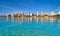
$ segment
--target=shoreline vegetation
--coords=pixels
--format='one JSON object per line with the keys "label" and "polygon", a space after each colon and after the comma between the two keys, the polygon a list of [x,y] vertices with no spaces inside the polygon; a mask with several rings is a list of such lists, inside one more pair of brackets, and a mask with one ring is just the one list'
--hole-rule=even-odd
{"label": "shoreline vegetation", "polygon": [[18,13],[14,14],[16,13],[12,14],[6,14],[2,15],[4,14],[0,15],[0,17],[46,17],[44,16],[51,17],[60,17],[60,12],[57,14],[56,14],[53,12],[49,13],[49,14],[46,12],[40,14],[37,12],[36,14],[32,13],[26,13],[26,14],[19,12],[21,13]]}

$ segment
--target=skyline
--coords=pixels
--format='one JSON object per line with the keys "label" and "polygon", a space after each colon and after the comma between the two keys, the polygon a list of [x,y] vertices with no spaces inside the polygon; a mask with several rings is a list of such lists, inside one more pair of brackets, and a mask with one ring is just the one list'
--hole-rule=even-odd
{"label": "skyline", "polygon": [[33,15],[31,14],[38,15],[58,15],[56,14],[60,15],[60,11],[56,13],[53,11],[51,12],[39,12],[41,13],[37,12],[35,13],[27,12],[29,13],[17,12],[8,13],[4,14],[0,14],[1,15],[15,15],[19,14],[20,16],[20,14],[25,15]]}
{"label": "skyline", "polygon": [[24,12],[22,13],[28,13],[26,12],[35,13],[38,11],[40,13],[42,11],[49,12],[54,11],[56,14],[59,10],[60,12],[60,6],[59,2],[60,4],[60,0],[0,0],[0,13],[7,13],[18,12],[19,10]]}

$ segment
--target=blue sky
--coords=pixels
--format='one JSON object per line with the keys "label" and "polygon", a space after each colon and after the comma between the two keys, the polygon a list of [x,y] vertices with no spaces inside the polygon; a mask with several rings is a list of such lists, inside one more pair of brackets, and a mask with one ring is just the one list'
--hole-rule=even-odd
{"label": "blue sky", "polygon": [[0,13],[5,13],[18,12],[19,10],[24,12],[24,13],[28,12],[35,13],[38,11],[39,12],[44,11],[48,12],[55,11],[57,13],[58,10],[59,12],[60,8],[60,0],[0,0]]}

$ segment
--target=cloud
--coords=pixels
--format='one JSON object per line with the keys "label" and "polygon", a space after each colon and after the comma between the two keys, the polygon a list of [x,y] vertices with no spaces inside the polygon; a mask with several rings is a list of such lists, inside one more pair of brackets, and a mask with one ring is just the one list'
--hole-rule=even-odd
{"label": "cloud", "polygon": [[60,10],[60,5],[58,8],[59,12]]}
{"label": "cloud", "polygon": [[58,7],[59,9],[60,7],[60,6]]}
{"label": "cloud", "polygon": [[10,7],[8,6],[0,6],[0,13],[9,13],[16,12],[20,9]]}

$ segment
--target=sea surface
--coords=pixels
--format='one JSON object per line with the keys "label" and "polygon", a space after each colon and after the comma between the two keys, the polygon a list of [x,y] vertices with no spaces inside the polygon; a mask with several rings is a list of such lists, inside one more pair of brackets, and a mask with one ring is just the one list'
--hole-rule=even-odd
{"label": "sea surface", "polygon": [[0,18],[0,36],[60,36],[60,18],[56,18],[52,17],[48,18],[50,17],[33,17],[35,18],[29,17],[20,17],[14,18],[16,17],[10,18],[12,17],[6,18],[2,17],[4,18]]}

